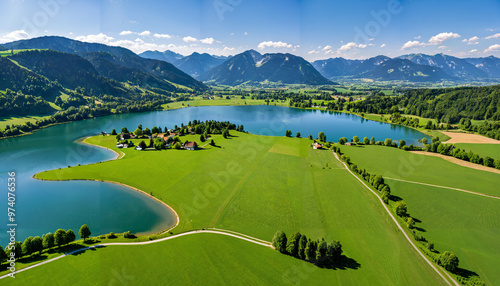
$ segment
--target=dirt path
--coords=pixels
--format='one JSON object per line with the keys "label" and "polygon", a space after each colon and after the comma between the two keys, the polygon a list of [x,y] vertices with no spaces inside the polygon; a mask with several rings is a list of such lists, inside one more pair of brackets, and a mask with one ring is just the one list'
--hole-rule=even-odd
{"label": "dirt path", "polygon": [[443,143],[474,143],[493,144],[500,144],[500,141],[476,134],[462,133],[455,132],[439,131],[442,133],[451,138],[451,139]]}
{"label": "dirt path", "polygon": [[[263,246],[267,247],[272,248],[271,243],[260,239],[255,238],[250,236],[227,230],[197,230],[193,231],[182,233],[168,237],[162,238],[157,240],[140,242],[127,242],[107,243],[99,244],[84,248],[73,251],[62,255],[28,267],[19,270],[14,273],[14,275],[39,266],[58,260],[73,254],[91,249],[107,246],[114,246],[118,245],[123,246],[129,246],[144,245],[158,243],[169,240],[188,235],[204,233],[218,234],[232,237]],[[10,276],[10,274],[7,274],[0,277],[0,280]]]}
{"label": "dirt path", "polygon": [[[341,162],[349,173],[353,176],[363,185],[371,192],[376,196],[389,215],[400,230],[407,240],[417,252],[438,275],[449,285],[453,285],[449,282],[451,281],[455,286],[460,286],[460,284],[448,273],[444,269],[439,266],[433,264],[421,251],[414,243],[404,230],[390,211],[387,206],[376,192],[375,192],[364,182],[351,171],[345,163],[341,161],[335,152],[333,153],[337,160]],[[442,274],[444,273],[448,278],[448,279]]]}
{"label": "dirt path", "polygon": [[490,167],[488,167],[470,162],[455,158],[451,156],[442,155],[442,154],[423,151],[409,151],[409,152],[422,155],[437,157],[441,158],[455,164],[466,167],[478,170],[490,172],[498,174],[500,174],[500,170]]}
{"label": "dirt path", "polygon": [[424,183],[411,181],[386,177],[383,178],[385,179],[392,180],[410,183],[424,185],[439,188],[454,190],[458,191],[472,194],[500,200],[500,197],[495,196],[466,190],[457,188],[442,186]]}

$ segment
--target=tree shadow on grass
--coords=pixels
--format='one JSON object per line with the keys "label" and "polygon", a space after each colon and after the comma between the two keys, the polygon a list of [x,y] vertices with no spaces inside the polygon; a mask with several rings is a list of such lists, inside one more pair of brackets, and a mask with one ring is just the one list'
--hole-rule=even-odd
{"label": "tree shadow on grass", "polygon": [[468,279],[474,276],[480,277],[479,276],[476,272],[469,270],[461,268],[459,268],[455,271],[455,275],[456,274],[460,276]]}
{"label": "tree shadow on grass", "polygon": [[106,246],[95,246],[97,247],[89,248],[88,248],[84,250],[78,251],[74,253],[70,254],[73,256],[77,256],[83,254],[88,251],[97,251],[98,248],[103,248]]}
{"label": "tree shadow on grass", "polygon": [[389,197],[390,200],[396,202],[404,200],[401,198],[401,197],[393,195],[390,195],[390,199]]}
{"label": "tree shadow on grass", "polygon": [[426,230],[420,227],[414,227],[417,231],[422,232],[426,232]]}
{"label": "tree shadow on grass", "polygon": [[314,264],[318,267],[322,268],[335,270],[337,269],[342,270],[353,269],[355,270],[360,268],[362,266],[356,260],[348,257],[344,255],[341,255],[341,256],[333,261],[326,261],[324,262],[318,261]]}

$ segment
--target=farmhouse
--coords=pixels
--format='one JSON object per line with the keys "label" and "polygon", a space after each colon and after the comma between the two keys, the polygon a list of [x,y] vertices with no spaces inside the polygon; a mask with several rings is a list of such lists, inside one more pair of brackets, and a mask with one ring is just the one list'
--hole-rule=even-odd
{"label": "farmhouse", "polygon": [[322,149],[323,147],[323,145],[318,143],[314,143],[313,145],[313,149]]}
{"label": "farmhouse", "polygon": [[195,142],[186,142],[184,145],[184,149],[187,150],[196,150],[197,148],[197,143]]}

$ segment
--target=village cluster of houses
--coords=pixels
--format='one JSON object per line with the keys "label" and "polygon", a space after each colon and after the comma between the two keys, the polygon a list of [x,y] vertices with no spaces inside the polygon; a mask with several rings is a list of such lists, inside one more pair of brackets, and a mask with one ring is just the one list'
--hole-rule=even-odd
{"label": "village cluster of houses", "polygon": [[[165,133],[160,133],[151,135],[147,135],[147,139],[152,140],[159,138],[164,142],[170,141],[176,136],[183,136],[183,133],[178,133],[170,132],[169,134]],[[181,143],[183,149],[188,150],[194,150],[198,149],[198,144],[195,142],[190,142],[188,141],[183,144]],[[127,133],[125,134],[121,134],[120,141],[132,139],[138,139],[138,136],[133,134]],[[126,142],[128,143],[123,143],[117,142],[116,147],[119,148],[129,148],[134,147],[134,143],[131,141]],[[140,151],[145,149],[145,146],[136,145],[135,149]],[[170,144],[166,144],[165,147],[170,147]]]}

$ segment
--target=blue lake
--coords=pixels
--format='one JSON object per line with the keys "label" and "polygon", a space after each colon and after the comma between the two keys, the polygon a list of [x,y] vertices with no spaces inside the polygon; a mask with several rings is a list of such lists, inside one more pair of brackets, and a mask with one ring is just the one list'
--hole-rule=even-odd
{"label": "blue lake", "polygon": [[37,131],[32,135],[8,139],[0,140],[0,188],[2,188],[0,199],[0,214],[4,214],[0,226],[0,245],[5,246],[7,241],[6,227],[7,223],[7,172],[16,171],[16,206],[17,240],[23,240],[28,236],[36,236],[62,228],[77,231],[82,224],[89,224],[93,234],[129,231],[137,233],[153,233],[167,228],[175,223],[175,217],[169,209],[149,197],[125,187],[114,184],[88,181],[50,182],[36,180],[31,177],[41,171],[80,164],[87,164],[112,159],[116,155],[107,150],[74,142],[79,139],[97,134],[102,131],[110,132],[113,128],[119,131],[123,126],[133,131],[140,123],[145,127],[161,126],[170,128],[194,120],[208,120],[229,121],[238,125],[243,124],[247,132],[262,135],[283,136],[288,129],[305,137],[311,134],[316,138],[319,132],[325,132],[328,141],[337,141],[341,137],[351,138],[355,136],[372,138],[382,141],[386,138],[397,140],[404,139],[408,144],[419,144],[417,140],[423,138],[424,134],[410,128],[367,120],[354,115],[271,106],[215,106],[211,107],[193,107],[175,110],[132,114],[123,114],[59,125]]}

